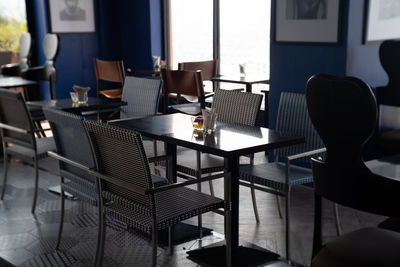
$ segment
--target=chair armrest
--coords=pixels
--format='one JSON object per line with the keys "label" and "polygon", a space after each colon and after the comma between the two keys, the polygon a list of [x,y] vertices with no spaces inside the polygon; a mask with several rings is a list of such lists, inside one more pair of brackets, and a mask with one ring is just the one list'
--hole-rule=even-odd
{"label": "chair armrest", "polygon": [[214,96],[214,92],[210,92],[212,93],[207,93],[204,97],[204,99],[206,99]]}
{"label": "chair armrest", "polygon": [[23,134],[27,134],[31,132],[24,129],[12,126],[6,124],[0,123],[0,128],[8,130],[19,133]]}
{"label": "chair armrest", "polygon": [[153,189],[147,190],[146,194],[154,194],[172,189],[176,188],[183,187],[194,184],[197,184],[203,182],[227,177],[229,180],[231,175],[229,172],[225,172],[227,173],[218,174],[209,176],[187,181],[180,183],[176,183],[158,187]]}
{"label": "chair armrest", "polygon": [[164,156],[159,156],[149,157],[148,160],[149,163],[164,161],[166,161],[171,160],[171,156],[163,155]]}
{"label": "chair armrest", "polygon": [[319,149],[308,151],[301,153],[293,155],[287,157],[287,160],[292,160],[304,157],[310,156],[312,155],[321,153],[326,152],[326,148],[321,148]]}
{"label": "chair armrest", "polygon": [[115,185],[123,187],[134,192],[142,195],[146,195],[146,190],[142,188],[136,186],[125,182],[118,179],[113,179],[112,177],[104,175],[84,165],[77,162],[64,157],[54,152],[50,151],[49,150],[48,155],[49,156],[63,162],[71,165],[75,167],[79,168],[100,179],[115,184]]}
{"label": "chair armrest", "polygon": [[153,194],[161,192],[175,188],[182,187],[203,182],[221,178],[224,177],[228,177],[230,180],[230,173],[226,173],[209,176],[201,178],[180,183],[163,186],[153,189],[145,190],[145,189],[123,181],[111,177],[100,173],[84,165],[77,162],[64,157],[54,152],[50,151],[47,154],[51,157],[81,169],[98,178],[106,181],[118,186],[123,187],[133,192],[143,195]]}

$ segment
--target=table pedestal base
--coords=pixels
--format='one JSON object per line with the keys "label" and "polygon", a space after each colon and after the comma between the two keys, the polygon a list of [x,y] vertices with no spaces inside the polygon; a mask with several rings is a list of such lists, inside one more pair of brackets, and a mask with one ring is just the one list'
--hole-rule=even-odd
{"label": "table pedestal base", "polygon": [[[275,253],[269,251],[250,243],[245,243],[245,246],[241,246],[232,252],[233,258],[232,262],[232,266],[258,266],[278,259],[279,255]],[[187,252],[189,254],[188,258],[204,266],[217,266],[226,267],[225,254],[226,250],[225,240],[208,246]]]}

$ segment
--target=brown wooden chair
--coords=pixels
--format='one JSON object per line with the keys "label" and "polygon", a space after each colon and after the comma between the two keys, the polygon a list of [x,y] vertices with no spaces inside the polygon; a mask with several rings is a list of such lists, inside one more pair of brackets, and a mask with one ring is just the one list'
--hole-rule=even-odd
{"label": "brown wooden chair", "polygon": [[[124,68],[123,61],[105,61],[95,58],[94,61],[95,72],[97,81],[97,96],[102,95],[110,99],[117,99],[122,97],[122,90],[125,78],[125,73]],[[111,82],[120,84],[120,88],[116,88],[104,90],[102,88],[102,81]]]}
{"label": "brown wooden chair", "polygon": [[[214,59],[214,60],[203,61],[193,62],[186,62],[178,63],[178,70],[196,71],[198,70],[202,71],[203,81],[212,81],[213,77],[217,76],[218,68],[218,60]],[[213,91],[215,91],[215,86],[213,82]]]}
{"label": "brown wooden chair", "polygon": [[[163,85],[163,112],[166,113],[168,112],[168,102],[169,98],[176,98],[176,105],[170,106],[173,110],[184,113],[192,115],[196,115],[201,113],[201,109],[205,107],[205,95],[203,85],[202,71],[195,71],[173,70],[161,69],[161,73],[164,84]],[[184,102],[184,104],[180,103]]]}

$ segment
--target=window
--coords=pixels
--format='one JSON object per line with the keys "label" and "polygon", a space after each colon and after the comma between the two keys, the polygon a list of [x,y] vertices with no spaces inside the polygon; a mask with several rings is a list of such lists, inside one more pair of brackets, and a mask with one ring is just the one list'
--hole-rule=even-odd
{"label": "window", "polygon": [[[265,0],[201,0],[166,0],[169,9],[167,21],[169,38],[167,53],[167,60],[172,68],[176,70],[178,62],[208,60],[217,57],[219,61],[219,73],[225,75],[239,75],[239,64],[244,67],[246,75],[269,78],[269,63],[270,15],[271,1]],[[253,85],[253,92],[258,92],[262,89],[266,89],[267,85]],[[222,84],[222,88],[238,88],[238,84]]]}
{"label": "window", "polygon": [[26,15],[25,0],[0,0],[0,50],[4,56],[10,52],[7,51],[12,51],[11,58],[7,58],[3,57],[1,60],[9,61],[7,62],[1,62],[0,64],[4,64],[9,63],[13,61],[18,61],[17,56],[18,51],[19,47],[19,38],[22,32],[27,32],[27,22]]}
{"label": "window", "polygon": [[178,62],[208,60],[213,58],[213,0],[170,0],[171,14],[170,18],[171,44],[171,55],[170,62],[174,69],[177,69]]}

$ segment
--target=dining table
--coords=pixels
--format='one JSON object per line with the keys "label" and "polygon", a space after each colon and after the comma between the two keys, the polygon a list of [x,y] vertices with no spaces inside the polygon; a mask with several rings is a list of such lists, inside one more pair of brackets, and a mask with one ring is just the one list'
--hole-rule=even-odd
{"label": "dining table", "polygon": [[[29,96],[35,96],[40,94],[38,84],[38,82],[36,81],[25,79],[21,77],[16,76],[12,76],[0,74],[0,88],[6,88],[6,89],[10,88],[14,88],[21,87],[23,88],[26,99],[31,99],[33,98]],[[35,92],[31,92],[30,88],[31,89],[35,89],[37,91]]]}
{"label": "dining table", "polygon": [[29,101],[26,102],[27,105],[33,108],[40,108],[38,109],[47,108],[56,109],[81,115],[85,115],[85,112],[105,110],[110,110],[118,108],[121,106],[127,105],[127,102],[123,101],[112,101],[101,98],[95,97],[88,97],[88,101],[85,103],[80,103],[74,102],[69,98],[49,100]]}
{"label": "dining table", "polygon": [[270,80],[260,76],[250,75],[242,75],[244,76],[238,75],[220,75],[212,78],[213,83],[214,82],[222,82],[240,84],[244,84],[246,87],[246,92],[252,92],[252,86],[255,84],[269,84]]}
{"label": "dining table", "polygon": [[276,260],[280,255],[252,245],[244,245],[239,242],[239,160],[240,156],[301,143],[305,141],[304,137],[300,136],[287,135],[267,128],[217,122],[215,131],[210,134],[200,134],[192,129],[192,116],[180,113],[151,116],[134,119],[125,119],[112,122],[112,124],[139,132],[144,136],[165,142],[166,152],[172,159],[167,166],[167,178],[173,182],[177,181],[176,167],[177,163],[177,146],[183,147],[223,157],[226,171],[230,173],[230,178],[224,184],[224,192],[226,205],[225,212],[225,240],[223,244],[216,244],[188,252],[189,258],[201,264],[213,266],[250,266]]}

